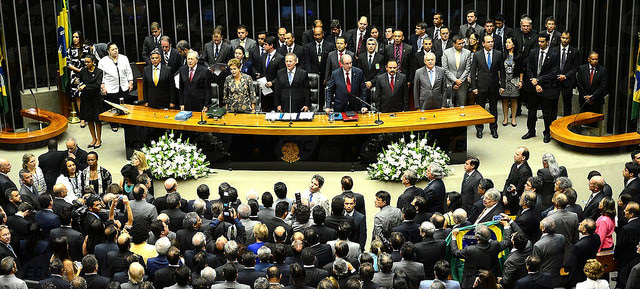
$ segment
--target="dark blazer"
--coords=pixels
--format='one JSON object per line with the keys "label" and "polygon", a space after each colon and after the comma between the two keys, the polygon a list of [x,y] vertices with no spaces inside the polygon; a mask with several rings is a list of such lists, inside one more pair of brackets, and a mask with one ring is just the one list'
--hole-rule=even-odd
{"label": "dark blazer", "polygon": [[540,48],[536,48],[530,51],[527,61],[528,62],[527,66],[528,68],[527,73],[529,79],[535,78],[538,80],[538,84],[542,87],[543,91],[540,93],[535,92],[539,96],[546,99],[558,99],[559,95],[558,81],[557,78],[559,67],[559,58],[556,50],[549,48],[544,56],[544,61],[539,75],[537,74],[540,52]]}
{"label": "dark blazer", "polygon": [[[404,43],[402,46],[400,61],[398,64],[398,71],[408,76],[408,82],[413,82],[412,75],[412,71],[413,61],[412,59],[414,55],[412,46],[408,44]],[[395,54],[395,44],[390,44],[385,47],[385,59],[396,59]]]}
{"label": "dark blazer", "polygon": [[353,61],[355,66],[362,70],[366,81],[371,81],[374,86],[376,84],[377,76],[385,72],[385,60],[383,55],[379,53],[375,52],[373,53],[371,65],[369,65],[369,56],[368,52],[364,52],[359,55],[358,59]]}
{"label": "dark blazer", "polygon": [[35,220],[39,227],[41,231],[41,235],[44,239],[48,238],[51,230],[60,227],[60,223],[59,218],[53,211],[45,209],[38,211],[35,215]]}
{"label": "dark blazer", "polygon": [[143,61],[147,64],[151,64],[150,59],[150,53],[155,49],[159,49],[157,50],[162,51],[161,48],[161,44],[159,40],[162,36],[163,35],[158,35],[158,39],[157,43],[155,38],[151,35],[145,37],[142,47],[142,53],[141,51]]}
{"label": "dark blazer", "polygon": [[61,211],[64,210],[73,210],[73,205],[72,205],[67,202],[62,198],[54,198],[53,201],[53,207],[52,209],[55,214],[59,216]]}
{"label": "dark blazer", "polygon": [[[503,196],[507,196],[508,203],[507,207],[510,211],[512,215],[520,210],[519,201],[521,195],[524,191],[524,187],[526,183],[528,178],[532,176],[532,172],[530,166],[526,160],[518,169],[516,162],[512,165],[508,176],[505,182],[505,184],[502,192]],[[507,192],[511,184],[513,184],[516,188],[515,193]]]}
{"label": "dark blazer", "polygon": [[616,244],[615,249],[614,256],[618,263],[618,269],[623,267],[632,260],[640,256],[636,251],[636,247],[640,241],[640,219],[636,219],[626,224],[624,227],[618,229],[616,240]]}
{"label": "dark blazer", "polygon": [[550,39],[549,47],[554,48],[558,47],[560,45],[561,41],[561,34],[558,30],[554,30],[552,33],[548,33],[548,31],[547,30],[543,30],[539,32],[539,35],[549,35]]}
{"label": "dark blazer", "polygon": [[[420,47],[418,43],[419,36],[416,34],[411,34],[407,41],[404,42],[414,47],[412,53],[416,53]],[[429,36],[425,33],[424,37],[428,37],[427,36],[433,39],[433,31],[432,34]]]}
{"label": "dark blazer", "polygon": [[495,207],[488,212],[481,218],[480,217],[481,213],[482,215],[482,210],[478,213],[478,217],[476,217],[481,219],[477,220],[476,219],[476,223],[481,223],[491,221],[493,221],[493,217],[500,214],[505,212],[501,202],[499,202]]}
{"label": "dark blazer", "polygon": [[338,35],[331,33],[325,37],[325,40],[327,40],[332,43],[336,43],[337,38],[340,36],[346,37],[345,38],[346,40],[345,44],[348,46],[351,41],[352,34],[351,36],[351,34],[346,32],[347,31],[341,31],[342,33],[342,35]]}
{"label": "dark blazer", "polygon": [[303,61],[303,68],[309,73],[314,73],[319,74],[321,79],[323,79],[328,75],[325,75],[325,69],[327,61],[328,55],[331,51],[336,49],[336,45],[326,40],[322,40],[320,60],[318,57],[317,48],[317,42],[315,41],[306,44],[305,47]]}
{"label": "dark blazer", "polygon": [[218,53],[218,58],[215,57],[215,46],[212,40],[205,44],[203,54],[202,52],[201,58],[204,62],[207,68],[212,66],[217,63],[226,63],[234,57],[234,51],[232,47],[227,43],[223,41],[219,44]]}
{"label": "dark blazer", "polygon": [[583,210],[583,218],[590,218],[596,221],[601,214],[601,210],[598,208],[601,201],[605,196],[604,192],[600,191],[586,204]]}
{"label": "dark blazer", "polygon": [[175,232],[176,232],[181,229],[182,229],[183,223],[184,218],[186,214],[179,209],[178,208],[175,208],[171,209],[167,209],[161,212],[162,213],[166,213],[169,217],[170,223],[168,224],[170,231]]}
{"label": "dark blazer", "polygon": [[[165,195],[154,199],[154,200],[152,204],[156,207],[158,215],[159,214],[165,210],[170,209],[167,203],[167,195]],[[180,210],[186,213],[189,212],[188,208],[188,204],[186,200],[181,198],[180,203],[181,203],[180,208]],[[180,226],[182,226],[181,223]]]}
{"label": "dark blazer", "polygon": [[344,190],[339,196],[344,197],[348,193],[350,193],[354,195],[356,204],[355,205],[355,210],[359,212],[363,215],[366,216],[365,202],[364,196],[362,194],[347,190]]}
{"label": "dark blazer", "polygon": [[[16,188],[14,189],[18,190],[18,188],[14,182],[7,176],[3,174],[0,174],[0,191],[2,192],[2,196],[0,196],[0,200],[2,200],[1,204],[3,204],[3,205],[8,202],[8,200],[5,195],[4,192],[11,188]],[[60,169],[60,163],[58,166],[58,173]]]}
{"label": "dark blazer", "polygon": [[[503,52],[504,50],[503,44],[498,36],[494,30],[492,37],[494,41],[494,46],[493,48],[499,51]],[[481,41],[483,39],[486,34],[486,31],[483,30],[483,31],[479,33]]]}
{"label": "dark blazer", "polygon": [[329,276],[329,273],[325,270],[321,268],[313,267],[305,267],[306,274],[305,283],[303,284],[314,286],[314,285],[320,283],[318,282],[324,278]]}
{"label": "dark blazer", "polygon": [[[39,166],[43,172],[45,180],[47,187],[47,192],[53,192],[53,187],[57,178],[60,174],[60,168],[62,163],[67,156],[67,152],[65,151],[50,150],[43,154],[38,157],[38,162]],[[0,186],[0,190],[5,187]]]}
{"label": "dark blazer", "polygon": [[441,229],[436,228],[436,230],[433,237],[434,239],[443,240],[444,240],[448,237],[452,230],[451,228],[447,228]]}
{"label": "dark blazer", "polygon": [[[352,51],[356,54],[358,52],[357,48],[358,42],[360,39],[358,38],[358,34],[359,28],[354,28],[356,29],[351,29],[346,32],[347,35],[350,35],[349,40],[347,43],[348,50]],[[370,27],[366,27],[368,28],[363,32],[362,39],[360,46],[360,53],[366,52],[366,44],[368,37],[369,39],[370,31]],[[354,61],[355,63],[355,58]]]}
{"label": "dark blazer", "polygon": [[481,213],[484,208],[484,205],[482,199],[480,199],[473,204],[468,212],[468,221],[475,223],[476,219],[480,216]]}
{"label": "dark blazer", "polygon": [[533,207],[523,211],[521,210],[516,216],[515,222],[516,222],[523,232],[532,243],[534,243],[539,239],[540,235],[539,225],[540,221],[540,217],[535,207]]}
{"label": "dark blazer", "polygon": [[375,79],[376,95],[376,99],[371,99],[375,104],[377,110],[384,113],[390,112],[409,111],[409,92],[406,75],[402,73],[396,73],[394,77],[394,90],[392,91],[390,86],[388,73],[383,73],[378,75]]}
{"label": "dark blazer", "polygon": [[581,106],[584,102],[584,96],[591,95],[595,105],[598,106],[604,104],[604,96],[608,94],[608,73],[606,68],[601,65],[596,65],[594,75],[592,82],[590,82],[590,64],[585,64],[580,66],[577,72],[576,79],[576,85],[578,89],[580,98],[579,98]]}
{"label": "dark blazer", "polygon": [[[540,199],[541,197],[542,206],[545,208],[553,205],[552,202],[552,197],[554,193],[554,187],[556,179],[550,172],[549,168],[542,168],[537,171],[537,176],[540,177],[543,182],[543,186],[540,192],[537,192]],[[560,172],[558,177],[566,177],[568,176],[566,168],[563,166],[559,166]]]}
{"label": "dark blazer", "polygon": [[310,226],[318,235],[318,242],[322,244],[324,244],[328,241],[335,240],[337,239],[337,231],[324,225],[317,225],[313,224],[315,225]]}
{"label": "dark blazer", "polygon": [[327,264],[332,263],[335,259],[335,255],[333,254],[331,246],[327,244],[323,243],[320,243],[316,244],[311,246],[311,247],[314,251],[316,258],[316,266],[317,268],[321,268]]}
{"label": "dark blazer", "polygon": [[396,207],[400,209],[404,208],[405,204],[410,203],[411,203],[416,196],[421,196],[425,195],[423,189],[415,186],[411,186],[406,188],[405,188],[404,192],[398,197],[397,205]]}
{"label": "dark blazer", "polygon": [[392,228],[392,232],[399,232],[403,234],[405,242],[411,241],[413,243],[419,242],[422,239],[419,233],[419,229],[420,225],[412,221],[414,220],[406,220],[401,223],[401,224],[397,226]]}
{"label": "dark blazer", "polygon": [[193,259],[196,254],[200,252],[204,252],[206,253],[207,261],[207,266],[214,268],[218,266],[219,262],[216,255],[205,251],[202,251],[195,249],[191,250],[187,250],[184,254],[185,265],[191,269],[192,271],[194,267],[193,263]]}
{"label": "dark blazer", "polygon": [[[524,62],[523,72],[525,72],[529,69],[527,66],[528,65],[526,59],[528,59],[531,50],[538,47],[537,38],[538,40],[538,34],[533,29],[530,33],[524,34],[520,28],[517,28],[512,31],[511,35],[516,39],[516,46]],[[526,84],[527,82],[530,88],[531,87],[530,82],[526,81],[522,81]],[[524,74],[524,78],[528,77],[526,72]],[[534,68],[533,68],[535,73],[535,66]]]}
{"label": "dark blazer", "polygon": [[[281,226],[286,230],[288,238],[289,241],[293,235],[293,231],[291,226],[287,224],[284,220],[278,217],[274,217],[266,219],[262,222],[268,227],[268,232],[274,232],[276,227]],[[274,242],[273,234],[271,233],[270,233],[267,241],[270,242]]]}
{"label": "dark blazer", "polygon": [[[481,199],[477,192],[478,185],[483,177],[479,171],[475,170],[470,177],[469,176],[465,182],[463,177],[463,181],[461,185],[461,189],[460,192],[462,200],[462,208],[469,212],[470,212],[474,202],[475,202]],[[466,172],[463,173],[466,174]]]}
{"label": "dark blazer", "polygon": [[[333,71],[337,70],[337,69],[341,68],[339,61],[339,54],[340,52],[335,49],[335,44],[334,46],[334,50],[328,52],[326,62],[324,69],[324,75],[327,80],[331,78],[332,76]],[[350,50],[346,50],[341,53],[350,55],[352,58],[352,63],[355,67],[356,59],[355,54],[351,51]]]}
{"label": "dark blazer", "polygon": [[444,51],[449,48],[453,47],[453,41],[451,37],[450,37],[445,45],[445,47],[443,51],[443,44],[441,39],[434,40],[433,43],[433,49],[437,52],[438,52],[440,56],[442,56]]}
{"label": "dark blazer", "polygon": [[300,43],[304,46],[309,43],[314,41],[315,40],[313,30],[313,26],[312,28],[305,30],[302,35]]}
{"label": "dark blazer", "polygon": [[551,275],[549,273],[535,272],[536,273],[531,273],[520,279],[516,283],[515,289],[553,289],[554,287],[552,283]]}
{"label": "dark blazer", "polygon": [[285,68],[284,61],[284,56],[276,51],[273,56],[270,60],[268,68],[266,65],[266,61],[269,54],[267,53],[264,54],[259,64],[255,65],[256,70],[260,73],[261,77],[266,77],[267,81],[275,81],[277,77],[278,71]]}
{"label": "dark blazer", "polygon": [[575,47],[571,46],[568,47],[566,54],[565,64],[563,68],[560,68],[562,57],[562,51],[563,47],[561,46],[554,48],[557,52],[559,57],[559,67],[558,74],[565,75],[566,79],[560,83],[561,90],[569,90],[575,88],[576,78],[576,74],[581,62],[580,53],[579,49]]}
{"label": "dark blazer", "polygon": [[426,212],[432,213],[439,212],[441,213],[444,212],[444,207],[446,196],[446,191],[444,182],[440,179],[434,179],[430,181],[423,191],[424,191],[423,195],[427,201],[428,206]]}
{"label": "dark blazer", "polygon": [[87,283],[87,289],[100,289],[107,288],[107,286],[111,281],[109,278],[95,274],[87,275],[89,274],[84,274],[83,276]]}
{"label": "dark blazer", "polygon": [[194,248],[192,241],[193,236],[199,231],[193,228],[183,228],[181,223],[180,229],[177,231],[173,231],[176,232],[176,239],[179,243],[180,244],[180,248],[179,248],[182,254],[184,254],[188,250],[193,250]]}
{"label": "dark blazer", "polygon": [[38,201],[38,197],[39,195],[35,187],[33,185],[30,190],[28,187],[23,184],[22,184],[19,191],[23,202],[27,202],[32,205],[33,209],[33,211],[38,211],[41,209]]}
{"label": "dark blazer", "polygon": [[184,62],[181,55],[180,55],[176,49],[172,47],[169,52],[169,57],[168,62],[165,62],[164,57],[162,57],[162,63],[167,66],[171,68],[171,75],[174,76],[180,68]]}
{"label": "dark blazer", "polygon": [[366,216],[356,210],[354,210],[353,214],[353,218],[355,226],[352,235],[349,239],[353,242],[360,243],[360,248],[364,251],[367,235],[367,231]]}
{"label": "dark blazer", "polygon": [[333,108],[335,112],[343,112],[352,109],[366,108],[368,106],[352,95],[357,96],[364,101],[368,101],[367,96],[367,90],[365,84],[364,76],[361,69],[352,66],[351,71],[351,93],[348,93],[343,69],[337,69],[332,72],[332,77],[328,80],[326,92],[326,101],[325,108]]}
{"label": "dark blazer", "polygon": [[444,259],[447,247],[444,239],[436,239],[432,237],[428,237],[419,242],[415,244],[415,261],[420,262],[424,264],[425,272],[425,277],[427,280],[431,280],[435,278],[433,268],[434,264],[439,260]]}
{"label": "dark blazer", "polygon": [[[289,70],[286,68],[281,69],[277,72],[277,76],[275,84],[275,89],[274,104],[276,107],[281,106],[281,111],[286,112],[300,112],[304,106],[311,109],[310,89],[308,74],[304,69],[298,67],[295,70],[291,84],[289,84],[288,76]],[[291,103],[291,109],[289,108]]]}
{"label": "dark blazer", "polygon": [[354,218],[349,216],[343,216],[341,211],[338,215],[330,215],[326,217],[324,225],[337,231],[338,230],[338,226],[343,222],[347,222],[351,223],[353,229],[354,228],[355,228]]}
{"label": "dark blazer", "polygon": [[55,238],[61,236],[65,236],[68,238],[69,252],[70,256],[73,261],[81,261],[83,257],[82,249],[84,238],[81,232],[77,231],[70,227],[62,227],[51,230],[49,236],[49,243],[51,244]]}
{"label": "dark blazer", "polygon": [[180,87],[178,96],[178,100],[172,98],[172,103],[179,105],[184,105],[184,111],[200,111],[211,103],[211,82],[210,73],[207,68],[201,65],[197,65],[192,80],[189,80],[190,70],[190,66],[184,66],[179,69],[180,79]]}
{"label": "dark blazer", "polygon": [[571,279],[569,285],[573,287],[579,282],[585,281],[587,278],[584,273],[583,267],[588,259],[595,259],[601,243],[600,238],[596,233],[582,238],[572,247],[570,256],[565,265],[569,269]]}
{"label": "dark blazer", "polygon": [[173,78],[172,68],[168,66],[160,64],[160,73],[158,77],[158,85],[155,85],[153,75],[153,65],[146,66],[143,70],[143,98],[144,103],[148,103],[149,107],[156,108],[169,108],[169,104],[174,97],[171,95],[175,93],[175,82]]}
{"label": "dark blazer", "polygon": [[266,277],[266,273],[265,272],[257,271],[254,267],[248,268],[250,267],[245,267],[244,270],[238,272],[238,276],[236,280],[238,283],[248,285],[252,288],[255,280],[260,277]]}
{"label": "dark blazer", "polygon": [[504,63],[502,53],[494,48],[491,52],[492,64],[490,69],[489,69],[485,55],[485,49],[481,49],[473,54],[472,58],[473,58],[470,72],[471,82],[471,90],[478,89],[479,92],[497,92],[501,88],[505,88],[505,82]]}
{"label": "dark blazer", "polygon": [[[297,66],[301,66],[302,64],[302,60],[304,56],[304,46],[303,46],[299,44],[294,44],[294,46],[292,52],[296,55],[299,60]],[[285,56],[288,52],[289,47],[285,45],[285,46],[280,47],[276,50],[282,55]]]}
{"label": "dark blazer", "polygon": [[164,288],[176,284],[175,276],[175,272],[178,267],[177,267],[168,266],[163,268],[156,271],[154,281],[154,287],[157,288]]}
{"label": "dark blazer", "polygon": [[[69,289],[70,287],[70,283],[62,278],[60,275],[52,275],[51,277],[39,281],[39,287],[37,288],[43,288],[43,285],[47,283],[51,283],[56,286],[57,289]],[[106,285],[105,287],[102,288],[106,288]]]}

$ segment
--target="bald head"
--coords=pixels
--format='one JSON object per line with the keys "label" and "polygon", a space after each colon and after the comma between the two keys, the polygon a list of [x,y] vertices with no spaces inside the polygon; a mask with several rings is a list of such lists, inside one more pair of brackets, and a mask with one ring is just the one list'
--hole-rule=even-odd
{"label": "bald head", "polygon": [[11,168],[11,164],[9,162],[6,158],[0,158],[0,172],[5,173],[5,174],[9,172],[10,172]]}
{"label": "bald head", "polygon": [[279,237],[283,236],[286,232],[285,228],[283,226],[279,226],[275,228],[274,232],[277,237]]}
{"label": "bald head", "polygon": [[53,191],[56,197],[65,197],[67,193],[67,189],[65,185],[61,183],[57,183],[59,184],[55,184],[53,188]]}
{"label": "bald head", "polygon": [[164,187],[167,192],[167,193],[171,193],[177,191],[177,181],[173,178],[168,178],[164,183]]}
{"label": "bald head", "polygon": [[[589,181],[589,187],[592,192],[601,191],[604,187],[605,182],[603,177],[601,176],[593,176]],[[596,189],[595,191],[593,190]]]}

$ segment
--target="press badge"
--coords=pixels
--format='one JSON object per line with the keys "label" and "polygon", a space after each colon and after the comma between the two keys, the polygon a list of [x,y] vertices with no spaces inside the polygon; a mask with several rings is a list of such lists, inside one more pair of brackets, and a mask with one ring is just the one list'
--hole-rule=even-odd
{"label": "press badge", "polygon": [[381,69],[380,68],[380,67],[379,63],[376,63],[375,68],[377,70]]}
{"label": "press badge", "polygon": [[249,51],[245,51],[245,58],[249,58]]}

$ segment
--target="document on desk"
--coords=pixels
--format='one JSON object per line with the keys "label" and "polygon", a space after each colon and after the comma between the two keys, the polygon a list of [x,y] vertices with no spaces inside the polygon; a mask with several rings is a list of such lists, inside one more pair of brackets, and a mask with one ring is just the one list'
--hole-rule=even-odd
{"label": "document on desk", "polygon": [[264,95],[266,95],[271,93],[274,91],[270,88],[265,86],[267,82],[266,77],[262,77],[262,78],[257,79],[257,81],[260,87],[263,94]]}

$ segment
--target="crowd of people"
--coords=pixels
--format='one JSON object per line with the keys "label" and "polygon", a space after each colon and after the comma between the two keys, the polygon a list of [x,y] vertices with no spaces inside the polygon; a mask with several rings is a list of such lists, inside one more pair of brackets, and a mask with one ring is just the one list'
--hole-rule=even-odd
{"label": "crowd of people", "polygon": [[[634,151],[622,171],[626,186],[615,200],[611,188],[598,171],[591,171],[587,177],[591,195],[581,206],[571,183],[578,180],[549,153],[543,155],[539,170],[533,175],[527,147],[517,147],[507,179],[502,187],[481,175],[479,158],[470,156],[465,159],[463,182],[453,190],[445,188],[443,168],[432,162],[425,173],[428,183],[425,188],[415,187],[420,176],[411,169],[402,174],[402,191],[355,193],[353,178],[342,176],[338,195],[323,188],[325,181],[321,175],[312,175],[307,191],[291,194],[284,182],[278,182],[260,194],[254,191],[246,192],[246,201],[231,184],[224,182],[218,185],[215,198],[206,183],[198,185],[194,200],[183,199],[176,179],[164,180],[165,195],[155,194],[144,154],[135,151],[130,164],[125,164],[116,178],[98,163],[98,153],[81,150],[74,138],[68,138],[65,150],[59,151],[55,140],[49,141],[49,151],[38,157],[26,152],[17,176],[8,160],[0,158],[0,252],[0,288],[27,288],[27,281],[38,288],[146,288],[346,289],[541,288],[609,288],[603,265],[596,257],[599,252],[612,255],[617,265],[616,288],[640,288],[640,178],[640,151]],[[455,268],[451,258],[465,260],[460,281],[450,280]],[[498,242],[488,226],[497,220],[504,231]],[[367,202],[375,203],[373,226],[367,228]],[[461,248],[456,241],[463,238],[474,241]],[[508,254],[502,266],[499,257],[506,250]],[[462,234],[470,225],[474,232]]]}

